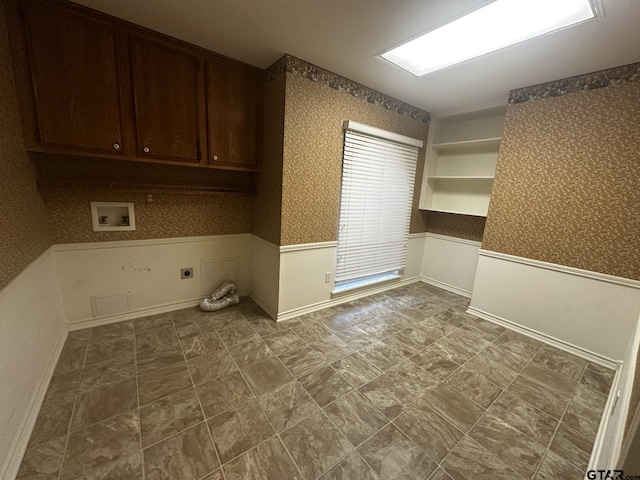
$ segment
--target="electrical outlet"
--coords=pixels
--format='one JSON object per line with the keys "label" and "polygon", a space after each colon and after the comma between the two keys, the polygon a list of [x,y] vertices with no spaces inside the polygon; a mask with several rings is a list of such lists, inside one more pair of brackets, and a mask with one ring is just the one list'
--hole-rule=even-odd
{"label": "electrical outlet", "polygon": [[325,283],[329,283],[331,280],[331,272],[326,272],[325,275]]}
{"label": "electrical outlet", "polygon": [[181,279],[189,279],[193,277],[193,267],[188,267],[190,268],[182,268],[181,271]]}

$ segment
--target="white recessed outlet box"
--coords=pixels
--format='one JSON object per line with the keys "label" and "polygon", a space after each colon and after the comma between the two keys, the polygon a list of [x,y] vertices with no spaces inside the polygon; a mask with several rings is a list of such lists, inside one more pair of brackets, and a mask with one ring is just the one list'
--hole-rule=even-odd
{"label": "white recessed outlet box", "polygon": [[123,202],[91,202],[91,208],[93,228],[94,231],[128,231],[135,230],[135,223],[134,204]]}

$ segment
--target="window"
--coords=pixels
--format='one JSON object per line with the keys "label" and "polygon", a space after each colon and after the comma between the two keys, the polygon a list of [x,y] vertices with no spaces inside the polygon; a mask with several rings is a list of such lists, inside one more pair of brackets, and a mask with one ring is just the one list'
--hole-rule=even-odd
{"label": "window", "polygon": [[405,265],[418,150],[422,145],[421,141],[364,125],[349,121],[345,125],[345,136],[336,275],[336,292],[398,276]]}

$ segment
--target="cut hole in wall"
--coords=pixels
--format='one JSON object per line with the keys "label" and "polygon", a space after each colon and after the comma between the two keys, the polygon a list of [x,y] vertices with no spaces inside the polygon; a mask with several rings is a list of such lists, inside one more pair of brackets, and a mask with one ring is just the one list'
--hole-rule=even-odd
{"label": "cut hole in wall", "polygon": [[115,202],[91,202],[91,208],[93,228],[94,231],[126,231],[135,230],[135,216],[133,203]]}

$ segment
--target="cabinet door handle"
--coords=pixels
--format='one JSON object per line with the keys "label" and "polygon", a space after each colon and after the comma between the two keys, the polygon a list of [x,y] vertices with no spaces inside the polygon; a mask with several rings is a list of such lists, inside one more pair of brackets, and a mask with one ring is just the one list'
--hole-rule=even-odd
{"label": "cabinet door handle", "polygon": [[218,156],[216,155],[214,155],[213,158],[214,162],[216,160],[218,160]]}
{"label": "cabinet door handle", "polygon": [[150,153],[150,148],[148,147],[144,147],[143,150],[144,153]]}
{"label": "cabinet door handle", "polygon": [[115,144],[114,142],[113,147],[115,150],[120,150],[120,144],[116,143]]}

